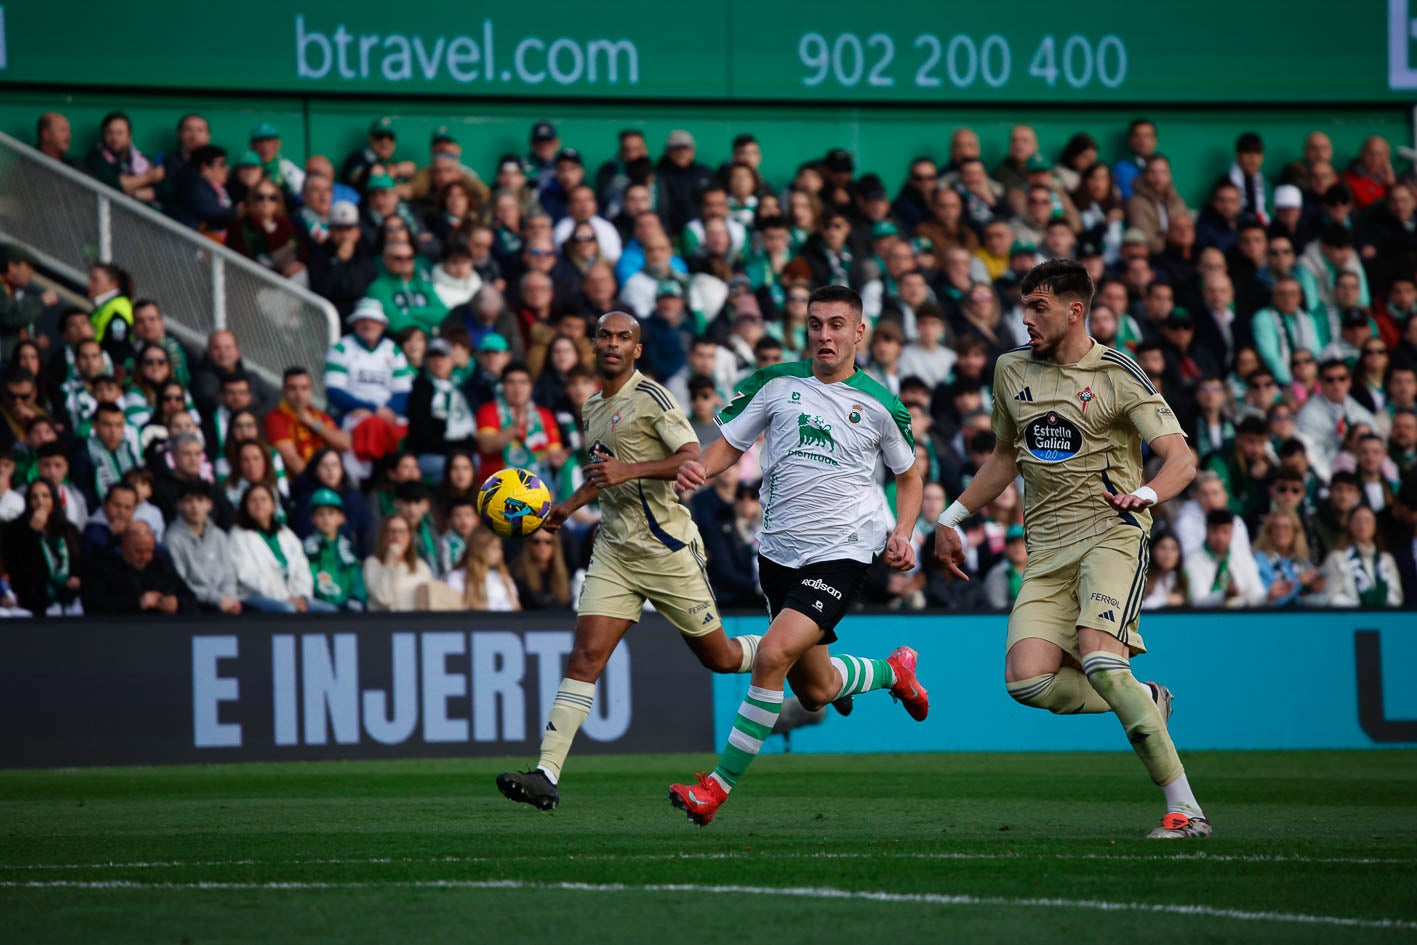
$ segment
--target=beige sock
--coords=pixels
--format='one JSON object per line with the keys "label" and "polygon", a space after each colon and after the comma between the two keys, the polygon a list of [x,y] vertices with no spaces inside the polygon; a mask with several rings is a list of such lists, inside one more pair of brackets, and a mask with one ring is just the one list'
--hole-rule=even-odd
{"label": "beige sock", "polygon": [[1166,785],[1180,777],[1183,768],[1160,711],[1149,688],[1134,678],[1127,658],[1104,652],[1097,652],[1083,656],[1083,667],[1092,686],[1112,708],[1122,723],[1132,746],[1157,785]]}
{"label": "beige sock", "polygon": [[576,733],[589,714],[596,688],[596,684],[563,678],[552,705],[541,743],[538,767],[555,783],[559,781],[561,770]]}

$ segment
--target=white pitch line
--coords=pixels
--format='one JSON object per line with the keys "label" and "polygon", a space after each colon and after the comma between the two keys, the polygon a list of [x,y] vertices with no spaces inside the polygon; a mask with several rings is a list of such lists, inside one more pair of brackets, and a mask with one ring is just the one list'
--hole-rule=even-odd
{"label": "white pitch line", "polygon": [[[1090,861],[1141,862],[1200,861],[1208,863],[1281,863],[1323,865],[1417,865],[1417,860],[1398,858],[1348,857],[1310,857],[1299,855],[1242,855],[1199,852],[1170,854],[1097,854],[949,853],[921,853],[882,851],[877,853],[865,852],[764,853],[580,854],[563,857],[569,861],[598,861],[602,860],[645,861],[770,859],[774,860],[855,859],[900,859],[958,861]],[[0,871],[69,871],[247,866],[294,867],[313,865],[423,864],[543,861],[543,856],[466,857],[450,855],[426,858],[327,858],[292,860],[266,860],[244,859],[183,861],[179,860],[53,864],[0,864]]]}
{"label": "white pitch line", "polygon": [[578,883],[533,883],[506,880],[490,881],[460,880],[374,882],[270,882],[248,883],[225,882],[149,883],[117,880],[95,881],[0,881],[0,888],[120,890],[263,891],[340,890],[392,888],[433,889],[526,889],[605,893],[609,892],[686,893],[767,896],[949,906],[992,906],[1164,914],[1248,921],[1377,929],[1417,930],[1417,921],[1231,909],[1195,904],[1155,904],[1096,900],[990,897],[954,894],[924,893],[916,894],[805,887],[767,888],[752,886],[708,886],[688,884],[652,884],[642,885]]}

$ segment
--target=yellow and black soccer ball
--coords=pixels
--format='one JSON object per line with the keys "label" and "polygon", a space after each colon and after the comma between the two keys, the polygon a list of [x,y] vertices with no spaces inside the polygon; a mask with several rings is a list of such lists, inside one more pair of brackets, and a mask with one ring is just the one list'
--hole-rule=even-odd
{"label": "yellow and black soccer ball", "polygon": [[551,505],[551,493],[541,479],[529,470],[505,467],[487,478],[478,491],[477,507],[482,521],[497,535],[504,538],[521,538],[539,529],[549,512]]}

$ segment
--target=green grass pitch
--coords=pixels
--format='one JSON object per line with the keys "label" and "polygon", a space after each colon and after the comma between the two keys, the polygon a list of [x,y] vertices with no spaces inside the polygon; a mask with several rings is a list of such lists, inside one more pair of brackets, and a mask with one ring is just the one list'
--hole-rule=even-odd
{"label": "green grass pitch", "polygon": [[629,943],[1043,942],[1417,942],[1417,751],[1307,753],[1192,753],[1187,770],[1218,832],[1212,841],[1161,842],[1142,839],[1161,814],[1160,798],[1131,754],[763,756],[709,828],[695,828],[664,799],[667,785],[711,764],[705,756],[571,757],[560,810],[547,814],[502,799],[492,781],[507,762],[476,760],[0,772],[0,943],[450,942]]}

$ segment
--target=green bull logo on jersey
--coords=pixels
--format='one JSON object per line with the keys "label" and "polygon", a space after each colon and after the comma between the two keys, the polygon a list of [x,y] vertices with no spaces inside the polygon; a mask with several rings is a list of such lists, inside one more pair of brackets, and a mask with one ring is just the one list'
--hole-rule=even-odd
{"label": "green bull logo on jersey", "polygon": [[832,426],[818,417],[803,413],[798,418],[799,430],[799,448],[811,446],[826,446],[830,452],[834,453],[836,445],[830,431]]}

